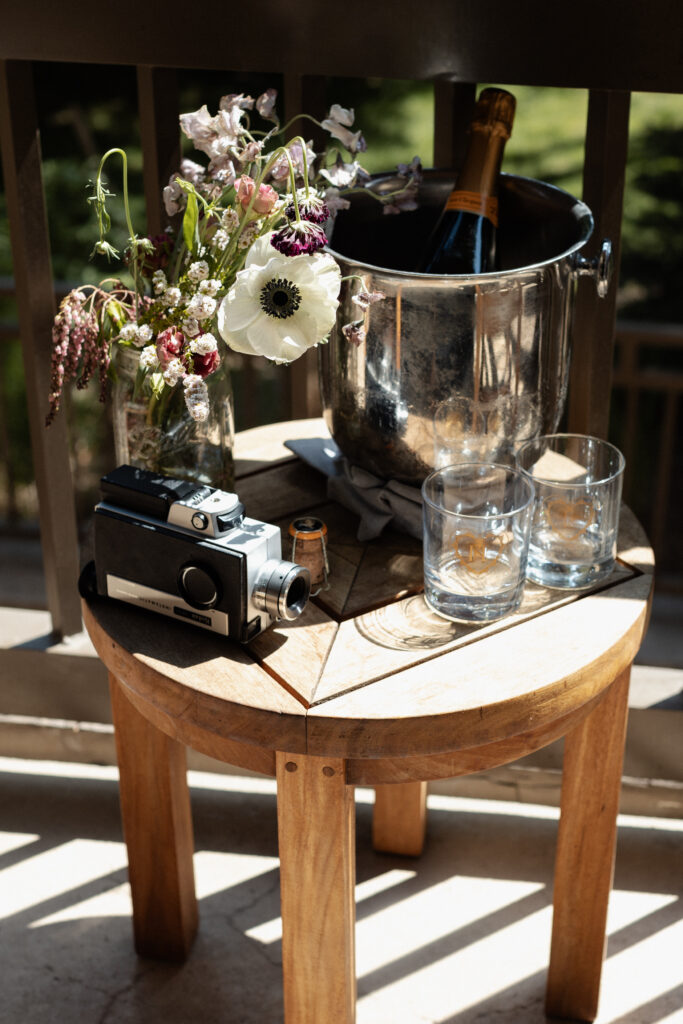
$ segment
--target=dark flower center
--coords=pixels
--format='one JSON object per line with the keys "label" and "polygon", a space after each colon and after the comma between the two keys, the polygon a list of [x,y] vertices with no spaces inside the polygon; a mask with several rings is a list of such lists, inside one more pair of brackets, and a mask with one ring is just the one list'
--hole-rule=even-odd
{"label": "dark flower center", "polygon": [[291,316],[299,309],[301,302],[301,292],[294,283],[283,278],[269,280],[261,289],[260,304],[262,308],[268,315],[281,319],[285,319]]}

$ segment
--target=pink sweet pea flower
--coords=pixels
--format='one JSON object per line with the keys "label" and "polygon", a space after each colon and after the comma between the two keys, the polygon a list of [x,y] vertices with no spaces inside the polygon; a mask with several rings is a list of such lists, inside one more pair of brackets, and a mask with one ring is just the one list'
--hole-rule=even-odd
{"label": "pink sweet pea flower", "polygon": [[[261,215],[270,213],[278,197],[277,192],[269,185],[261,184],[251,209]],[[235,183],[237,191],[237,197],[243,209],[247,209],[256,187],[254,180],[246,175],[242,175]]]}

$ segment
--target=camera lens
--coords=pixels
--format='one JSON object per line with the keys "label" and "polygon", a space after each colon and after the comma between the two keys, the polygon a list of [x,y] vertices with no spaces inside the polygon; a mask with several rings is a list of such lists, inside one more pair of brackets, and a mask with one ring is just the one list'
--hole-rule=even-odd
{"label": "camera lens", "polygon": [[293,620],[303,612],[310,594],[310,573],[306,568],[291,562],[271,559],[263,563],[254,587],[252,598],[256,607],[267,612],[275,619]]}
{"label": "camera lens", "polygon": [[219,586],[212,573],[205,567],[192,563],[182,567],[179,572],[178,579],[178,585],[181,595],[188,604],[197,609],[208,609],[214,607],[219,599]]}

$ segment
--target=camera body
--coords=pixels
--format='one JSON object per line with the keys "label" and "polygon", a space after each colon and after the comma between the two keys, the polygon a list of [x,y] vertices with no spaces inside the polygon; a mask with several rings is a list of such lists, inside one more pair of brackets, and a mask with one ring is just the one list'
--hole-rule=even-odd
{"label": "camera body", "polygon": [[310,574],[306,568],[281,559],[281,535],[279,527],[248,518],[236,494],[164,476],[123,464],[101,479],[101,500],[94,509],[94,542],[95,586],[97,593],[148,609],[246,643],[279,619],[295,619],[303,611],[310,593]]}

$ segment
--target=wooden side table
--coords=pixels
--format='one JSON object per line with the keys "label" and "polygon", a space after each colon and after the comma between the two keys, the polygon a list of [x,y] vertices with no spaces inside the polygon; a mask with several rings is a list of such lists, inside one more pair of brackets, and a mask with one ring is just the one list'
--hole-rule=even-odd
{"label": "wooden side table", "polygon": [[185,771],[186,745],[231,764],[277,776],[286,1024],[352,1024],[355,1018],[354,784],[377,786],[373,840],[381,850],[418,853],[424,836],[426,781],[474,772],[515,760],[561,736],[566,736],[547,1002],[549,1014],[592,1021],[596,1014],[614,853],[630,667],[645,630],[652,584],[652,555],[642,531],[627,509],[623,509],[618,564],[612,577],[594,592],[560,592],[529,586],[521,610],[504,620],[481,627],[461,627],[430,614],[421,595],[421,544],[391,530],[369,545],[356,542],[356,518],[325,498],[325,479],[289,454],[283,440],[328,434],[321,421],[302,421],[248,431],[238,438],[238,491],[249,515],[286,527],[295,514],[314,513],[327,522],[331,589],[320,594],[297,622],[272,628],[245,647],[153,614],[99,598],[83,604],[86,625],[101,659],[109,669],[119,762],[122,815],[128,851],[136,949],[147,957],[186,957],[197,927],[190,806]]}

